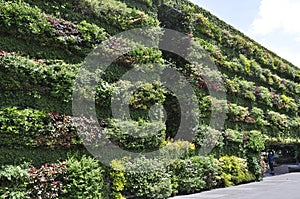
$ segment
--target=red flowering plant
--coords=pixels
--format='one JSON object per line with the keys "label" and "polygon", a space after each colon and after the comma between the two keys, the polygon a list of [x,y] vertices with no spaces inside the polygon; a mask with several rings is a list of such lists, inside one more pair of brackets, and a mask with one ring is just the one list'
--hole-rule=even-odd
{"label": "red flowering plant", "polygon": [[79,137],[78,137],[76,129],[71,119],[72,119],[71,116],[68,116],[57,113],[54,113],[50,112],[49,115],[50,117],[50,121],[46,132],[38,137],[37,140],[39,146],[44,145],[44,146],[59,147],[70,147],[73,145],[79,144],[81,143]]}
{"label": "red flowering plant", "polygon": [[65,163],[61,163],[63,164],[46,164],[41,167],[42,168],[37,169],[33,167],[28,170],[29,175],[30,177],[30,181],[29,185],[30,189],[30,198],[40,198],[38,199],[47,198],[58,198],[62,192],[63,188],[63,184],[66,179],[67,168],[67,164]]}

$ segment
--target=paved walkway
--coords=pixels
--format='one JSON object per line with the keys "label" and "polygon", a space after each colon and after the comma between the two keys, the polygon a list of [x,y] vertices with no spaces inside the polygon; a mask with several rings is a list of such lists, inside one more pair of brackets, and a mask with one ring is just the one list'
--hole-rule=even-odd
{"label": "paved walkway", "polygon": [[226,188],[216,189],[209,191],[204,192],[197,194],[182,196],[178,196],[171,198],[174,199],[233,199],[263,199],[261,198],[268,199],[300,199],[300,173],[291,173],[275,176],[265,177],[262,182],[256,182],[237,186]]}

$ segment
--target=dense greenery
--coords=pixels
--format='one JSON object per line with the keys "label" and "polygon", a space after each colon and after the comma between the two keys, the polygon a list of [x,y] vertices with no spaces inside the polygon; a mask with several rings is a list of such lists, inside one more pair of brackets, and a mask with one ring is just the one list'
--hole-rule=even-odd
{"label": "dense greenery", "polygon": [[[0,194],[0,198],[154,198],[166,198],[178,194],[188,194],[219,187],[230,186],[262,179],[260,153],[271,147],[278,148],[286,145],[293,149],[294,156],[289,158],[290,161],[299,161],[300,136],[299,132],[300,122],[299,112],[300,70],[203,9],[185,0],[172,1],[166,0],[51,0],[0,0]],[[184,42],[185,48],[180,50],[188,52],[191,43],[195,49],[205,49],[211,59],[221,73],[225,86],[220,85],[217,73],[203,64],[201,73],[193,63],[189,63],[178,56],[171,53],[142,46],[118,58],[105,71],[97,70],[95,75],[100,77],[96,84],[95,97],[90,95],[91,86],[81,87],[86,82],[94,82],[95,72],[80,68],[86,64],[85,57],[100,43],[115,34],[123,31],[142,27],[153,27],[142,36],[150,39],[155,35],[163,35],[163,28],[173,29],[188,35],[184,41],[173,41],[168,44],[178,49],[180,42]],[[138,86],[121,78],[132,69],[153,74],[154,65],[161,69],[167,65],[184,75],[192,87],[197,97],[199,108],[199,125],[185,133],[193,135],[193,139],[185,140],[183,135],[179,140],[175,137],[180,125],[181,113],[177,95],[164,86],[164,81],[159,79],[151,84],[138,82]],[[90,154],[83,146],[83,139],[89,146],[111,142],[121,148],[138,154],[138,158],[127,157],[112,160],[109,165],[103,165]],[[75,87],[84,98],[95,103],[97,119],[85,115],[79,118],[72,115],[72,95]],[[124,121],[113,117],[111,106],[114,93],[121,104],[116,109],[128,108],[132,120]],[[224,125],[216,129],[208,125],[213,111],[220,113],[226,111],[226,120]],[[210,92],[226,91],[228,101],[209,96]],[[205,144],[213,144],[212,152],[206,157],[200,155]],[[143,156],[144,152],[159,150],[159,157],[147,158]],[[127,44],[127,40],[120,38],[114,41],[114,47]],[[94,144],[98,137],[106,137],[106,142]],[[107,45],[103,50],[109,54],[116,53]],[[94,128],[95,123],[99,124],[103,129],[100,133]],[[130,96],[125,92],[130,88],[137,88]],[[202,54],[192,51],[192,56],[199,58]],[[178,81],[177,88],[183,88],[182,82]],[[125,97],[129,97],[129,102],[120,102]],[[79,70],[80,78],[74,83]],[[165,110],[155,110],[159,107]]]}

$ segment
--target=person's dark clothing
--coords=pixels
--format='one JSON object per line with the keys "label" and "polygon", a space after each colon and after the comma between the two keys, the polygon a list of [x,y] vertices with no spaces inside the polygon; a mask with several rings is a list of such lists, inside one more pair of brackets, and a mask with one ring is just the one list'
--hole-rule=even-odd
{"label": "person's dark clothing", "polygon": [[270,169],[271,172],[269,173],[273,174],[274,172],[274,153],[272,152],[271,151],[268,155],[268,162]]}

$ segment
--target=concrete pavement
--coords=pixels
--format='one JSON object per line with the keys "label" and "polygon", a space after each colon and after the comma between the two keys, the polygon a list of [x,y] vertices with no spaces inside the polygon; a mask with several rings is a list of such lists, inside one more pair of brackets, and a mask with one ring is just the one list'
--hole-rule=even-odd
{"label": "concrete pavement", "polygon": [[275,176],[265,177],[262,182],[256,182],[237,186],[226,188],[216,189],[209,191],[204,192],[197,194],[181,196],[172,197],[172,199],[232,199],[290,199],[300,199],[300,173],[289,173],[287,174],[279,175]]}

